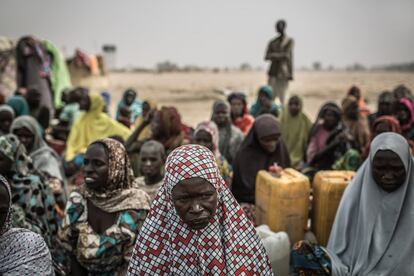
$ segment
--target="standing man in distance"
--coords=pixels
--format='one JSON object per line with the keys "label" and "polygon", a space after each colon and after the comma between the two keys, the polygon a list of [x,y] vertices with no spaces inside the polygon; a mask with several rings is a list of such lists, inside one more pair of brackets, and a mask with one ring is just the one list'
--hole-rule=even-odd
{"label": "standing man in distance", "polygon": [[273,89],[273,96],[274,98],[278,97],[282,106],[283,106],[288,98],[288,82],[293,79],[293,54],[294,40],[285,35],[286,23],[283,19],[276,22],[276,30],[279,36],[272,40],[268,45],[265,57],[265,61],[270,61],[271,63],[268,73],[269,78],[268,83]]}

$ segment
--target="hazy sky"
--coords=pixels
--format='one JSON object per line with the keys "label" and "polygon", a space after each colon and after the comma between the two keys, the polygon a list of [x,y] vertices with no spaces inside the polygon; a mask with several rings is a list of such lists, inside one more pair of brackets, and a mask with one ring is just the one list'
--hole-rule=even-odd
{"label": "hazy sky", "polygon": [[317,60],[325,65],[332,64],[342,66],[358,62],[369,65],[414,61],[414,0],[408,0],[255,0],[82,0],[0,0],[0,34],[14,38],[27,34],[50,39],[63,49],[66,55],[72,55],[74,47],[79,47],[91,52],[99,52],[103,43],[112,43],[118,46],[117,62],[119,66],[129,65],[150,67],[160,61],[168,59],[181,65],[190,64],[209,66],[236,66],[244,62],[257,66],[264,66],[263,56],[267,43],[274,35],[274,24],[277,19],[284,18],[288,21],[287,33],[295,39],[295,63],[297,67],[308,65]]}

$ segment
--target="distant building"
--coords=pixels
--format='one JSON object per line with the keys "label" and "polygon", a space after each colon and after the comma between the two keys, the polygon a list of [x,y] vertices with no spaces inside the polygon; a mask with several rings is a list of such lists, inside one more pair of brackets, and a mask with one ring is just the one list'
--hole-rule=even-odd
{"label": "distant building", "polygon": [[106,68],[110,71],[116,69],[116,52],[117,50],[115,45],[110,44],[106,44],[102,46],[104,62],[106,66]]}

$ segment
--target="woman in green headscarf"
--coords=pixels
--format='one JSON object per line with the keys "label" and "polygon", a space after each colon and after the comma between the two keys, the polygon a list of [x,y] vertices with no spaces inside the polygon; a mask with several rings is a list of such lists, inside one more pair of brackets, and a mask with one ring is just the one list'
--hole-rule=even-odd
{"label": "woman in green headscarf", "polygon": [[293,167],[298,167],[302,161],[303,161],[307,145],[309,134],[312,124],[307,115],[303,113],[303,101],[299,96],[295,95],[289,99],[288,108],[283,111],[281,118],[281,130],[283,139],[287,147]]}

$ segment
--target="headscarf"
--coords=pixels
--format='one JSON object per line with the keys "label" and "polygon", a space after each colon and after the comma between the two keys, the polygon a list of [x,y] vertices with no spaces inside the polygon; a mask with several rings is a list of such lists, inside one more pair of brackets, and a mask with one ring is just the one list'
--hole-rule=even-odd
{"label": "headscarf", "polygon": [[[343,119],[344,122],[347,127],[350,131],[359,147],[359,150],[363,149],[369,142],[370,134],[369,126],[366,117],[365,117],[358,113],[358,117],[356,120],[352,120],[346,117],[346,114],[344,114]],[[357,98],[353,96],[347,96],[342,102],[342,107],[344,111],[352,104],[357,103]]]}
{"label": "headscarf", "polygon": [[56,200],[53,194],[49,187],[44,183],[42,175],[34,174],[34,169],[30,157],[27,156],[25,147],[21,143],[16,136],[12,134],[8,134],[0,137],[0,152],[12,161],[12,165],[10,178],[12,181],[10,184],[13,196],[13,203],[18,205],[23,209],[26,216],[31,222],[28,224],[33,224],[36,228],[40,228],[42,234],[49,246],[53,246],[52,240],[57,231],[57,215],[55,209]]}
{"label": "headscarf", "polygon": [[[145,274],[170,275],[237,275],[241,274],[252,275],[272,275],[271,269],[266,252],[254,228],[220,177],[213,153],[206,148],[198,145],[185,145],[173,151],[167,159],[166,172],[164,184],[156,196],[148,216],[140,231],[128,269],[128,275],[141,275]],[[196,231],[189,228],[179,217],[172,201],[172,190],[179,181],[195,177],[200,177],[210,182],[217,191],[217,209],[215,215],[204,229]]]}
{"label": "headscarf", "polygon": [[214,147],[213,152],[216,158],[220,156],[219,147],[218,149],[219,139],[219,135],[217,125],[212,121],[206,121],[198,124],[194,132],[194,137],[196,136],[198,132],[202,130],[207,132],[211,135],[212,139],[213,147]]}
{"label": "headscarf", "polygon": [[[33,55],[36,57],[37,61],[40,65],[39,76],[43,78],[49,76],[51,72],[51,67],[50,58],[47,53],[45,46],[41,42],[35,38],[31,36],[27,36],[21,38],[18,42],[16,49],[16,58],[19,66],[23,66],[24,62],[24,58],[29,55]],[[19,86],[23,87],[27,87],[28,83],[19,83]],[[30,53],[26,52],[25,48],[30,50]]]}
{"label": "headscarf", "polygon": [[12,228],[12,218],[13,214],[12,209],[12,196],[11,189],[6,179],[0,175],[0,185],[5,186],[9,196],[8,209],[5,222],[0,230],[0,275],[21,275],[25,274],[38,275],[53,275],[51,256],[47,247],[43,239],[38,235],[25,229]]}
{"label": "headscarf", "polygon": [[155,116],[159,116],[160,122],[160,130],[157,136],[153,136],[152,138],[158,141],[163,144],[168,154],[174,149],[182,145],[184,139],[184,135],[182,131],[183,126],[181,121],[181,117],[176,108],[174,107],[162,107],[161,110],[157,111]]}
{"label": "headscarf", "polygon": [[[273,99],[273,92],[274,94],[272,87],[268,85],[265,85],[260,88],[258,92],[257,97],[256,103],[251,106],[250,110],[250,114],[251,114],[255,117],[261,115],[262,107],[260,103],[259,97],[260,93],[265,93],[269,99]],[[279,111],[277,106],[272,100],[272,106],[271,104],[270,112],[271,114],[275,114],[277,115]]]}
{"label": "headscarf", "polygon": [[[134,123],[136,119],[142,112],[142,102],[136,99],[137,95],[137,92],[131,89],[127,89],[124,93],[121,100],[118,104],[116,118],[118,119],[120,115],[120,112],[121,108],[125,106],[131,111],[131,118],[130,116],[131,123]],[[130,106],[126,105],[126,99],[128,95],[132,95],[134,96],[134,100]]]}
{"label": "headscarf", "polygon": [[106,183],[93,190],[88,188],[86,184],[82,185],[81,192],[85,198],[89,199],[95,206],[106,212],[113,213],[130,209],[137,210],[143,209],[145,210],[149,210],[149,196],[143,191],[134,187],[133,186],[133,173],[130,164],[129,158],[123,145],[119,142],[110,138],[106,138],[95,141],[91,144],[99,144],[105,147],[108,154],[108,179]]}
{"label": "headscarf", "polygon": [[[3,225],[1,226],[0,231],[0,240],[1,240],[4,233],[11,229],[12,225],[12,197],[11,190],[10,186],[7,181],[4,177],[0,175],[0,185],[6,186],[5,187],[8,193],[9,198],[7,214]],[[0,262],[2,260],[1,256],[0,258]],[[1,254],[1,250],[0,252]]]}
{"label": "headscarf", "polygon": [[[151,127],[148,125],[143,129],[138,138],[139,141],[144,141],[142,140],[148,139],[152,136]],[[144,115],[142,112],[137,118],[135,122],[134,123],[134,128],[136,128],[140,126],[144,119]],[[155,101],[151,100],[146,100],[143,102],[147,102],[150,107],[150,110],[156,109],[157,108],[157,104]]]}
{"label": "headscarf", "polygon": [[[1,104],[0,107],[0,112],[8,112],[12,117],[12,121],[13,121],[15,117],[15,113],[13,109],[13,108],[6,104]],[[1,131],[0,129],[0,135],[3,135],[8,133],[3,133],[2,129]]]}
{"label": "headscarf", "polygon": [[400,126],[403,131],[410,129],[412,125],[414,122],[414,106],[412,102],[412,101],[405,97],[403,97],[398,101],[402,104],[407,108],[410,114],[408,115],[410,116],[409,121],[405,124]]}
{"label": "headscarf", "polygon": [[227,98],[228,103],[231,104],[232,99],[238,99],[242,101],[243,105],[243,113],[241,117],[234,117],[231,113],[232,121],[233,125],[234,125],[240,129],[244,134],[247,134],[251,127],[253,126],[254,120],[253,116],[250,115],[248,110],[246,96],[244,93],[240,92],[232,92]]}
{"label": "headscarf", "polygon": [[298,115],[294,117],[289,112],[288,108],[284,109],[281,118],[281,133],[284,141],[288,150],[293,167],[297,165],[303,160],[307,145],[309,134],[312,124],[308,117],[303,113],[303,101],[301,97],[296,96],[300,104],[300,111]]}
{"label": "headscarf", "polygon": [[361,115],[366,116],[368,116],[371,112],[367,105],[364,97],[363,96],[361,89],[357,86],[352,86],[349,90],[347,95],[350,96],[354,96],[356,95],[352,95],[355,93],[359,95],[359,99],[357,99],[358,103],[359,110]]}
{"label": "headscarf", "polygon": [[13,162],[11,170],[14,173],[19,175],[24,176],[28,175],[34,168],[30,158],[27,154],[24,145],[20,142],[16,136],[12,134],[8,134],[0,137],[0,151],[8,158]]}
{"label": "headscarf", "polygon": [[16,129],[24,128],[28,130],[34,137],[34,141],[32,150],[29,154],[33,162],[34,167],[38,170],[62,181],[63,181],[63,173],[62,169],[60,165],[60,159],[56,152],[47,145],[42,136],[41,132],[41,128],[37,121],[33,117],[29,116],[22,116],[15,119],[12,124],[10,131],[13,133]]}
{"label": "headscarf", "polygon": [[90,105],[90,109],[79,116],[72,127],[68,138],[65,159],[68,161],[72,160],[77,154],[81,154],[85,152],[88,145],[92,142],[96,140],[113,136],[120,136],[126,140],[130,134],[130,130],[118,122],[109,117],[108,115],[102,112],[104,105],[104,101],[100,95],[93,94],[89,95],[91,104]]}
{"label": "headscarf", "polygon": [[18,117],[24,115],[28,115],[30,114],[28,105],[26,100],[24,97],[16,95],[17,96],[13,96],[8,99],[7,104],[13,108],[16,117]]}
{"label": "headscarf", "polygon": [[276,150],[271,153],[266,152],[261,146],[259,141],[261,138],[273,135],[281,135],[280,126],[275,117],[269,114],[265,114],[256,118],[254,125],[246,137],[241,146],[234,162],[234,177],[232,185],[232,191],[235,197],[239,202],[254,203],[255,199],[256,176],[259,170],[266,170],[275,163],[284,168],[289,167],[291,164],[289,154],[282,137],[280,137]]}
{"label": "headscarf", "polygon": [[51,275],[55,275],[53,268],[51,255],[45,242],[41,236],[26,229],[16,228],[12,228],[2,236],[0,236],[0,275],[43,275],[47,276]]}
{"label": "headscarf", "polygon": [[[412,260],[412,253],[414,246],[414,237],[412,233],[412,221],[414,209],[414,175],[413,160],[411,156],[409,146],[405,138],[398,134],[388,132],[378,135],[371,144],[371,150],[369,156],[346,189],[340,203],[332,229],[327,249],[332,261],[332,275],[414,275],[414,266]],[[388,193],[378,186],[372,175],[373,171],[372,164],[376,153],[382,150],[390,150],[399,156],[404,165],[406,172],[406,178],[404,184],[393,192]]]}
{"label": "headscarf", "polygon": [[62,95],[64,90],[69,88],[72,86],[70,77],[66,62],[61,52],[52,42],[48,40],[44,40],[43,44],[48,52],[52,55],[51,74],[51,81],[53,90],[53,94],[54,98],[53,100],[55,108],[61,107],[63,105],[62,100]]}

